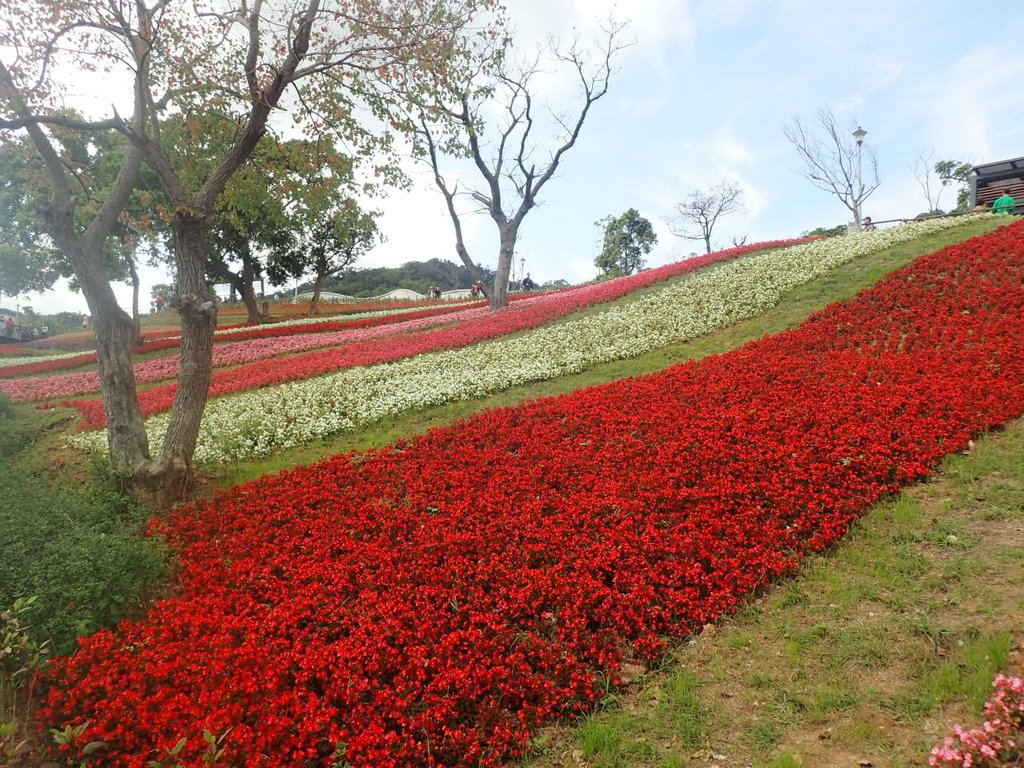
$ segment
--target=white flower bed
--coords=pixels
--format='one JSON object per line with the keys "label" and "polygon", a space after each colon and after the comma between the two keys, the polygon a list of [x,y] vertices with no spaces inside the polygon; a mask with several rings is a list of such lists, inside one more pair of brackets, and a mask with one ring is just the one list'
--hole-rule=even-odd
{"label": "white flower bed", "polygon": [[[347,322],[386,316],[391,315],[401,315],[430,309],[433,305],[421,304],[416,306],[365,311],[356,313],[294,318],[289,320],[277,321],[267,326],[272,328],[289,327],[335,322]],[[259,326],[247,325],[243,327],[222,329],[215,331],[215,335],[228,337],[234,334],[238,334],[250,331]],[[178,338],[177,335],[168,338]],[[450,305],[456,303],[451,301]]]}
{"label": "white flower bed", "polygon": [[[775,305],[786,292],[858,257],[962,223],[963,219],[933,219],[888,229],[833,238],[761,253],[707,268],[626,304],[612,306],[600,313],[463,348],[430,353],[391,363],[344,370],[334,374],[211,400],[206,409],[195,457],[198,463],[226,462],[259,457],[415,409],[484,396],[511,387],[580,372],[596,364],[636,356],[661,346],[690,340],[761,313]],[[162,413],[146,421],[151,445],[159,445],[169,417]],[[71,438],[76,445],[97,450],[106,448],[103,431],[82,434]]]}

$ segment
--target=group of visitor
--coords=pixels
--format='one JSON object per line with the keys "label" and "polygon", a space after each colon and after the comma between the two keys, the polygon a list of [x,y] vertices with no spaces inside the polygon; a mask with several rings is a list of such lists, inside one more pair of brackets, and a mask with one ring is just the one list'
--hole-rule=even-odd
{"label": "group of visitor", "polygon": [[29,341],[44,338],[49,335],[49,328],[46,324],[39,328],[32,326],[26,326],[17,322],[10,316],[5,316],[2,325],[2,338],[18,341]]}
{"label": "group of visitor", "polygon": [[[1000,196],[992,202],[990,209],[983,202],[979,202],[977,206],[973,209],[973,212],[985,212],[990,211],[996,214],[1004,214],[1008,215],[1016,213],[1016,200],[1010,193],[1010,188],[1004,188]],[[874,231],[876,227],[870,216],[865,216],[861,223],[862,230],[869,231]],[[526,289],[525,280],[524,282],[524,289]]]}

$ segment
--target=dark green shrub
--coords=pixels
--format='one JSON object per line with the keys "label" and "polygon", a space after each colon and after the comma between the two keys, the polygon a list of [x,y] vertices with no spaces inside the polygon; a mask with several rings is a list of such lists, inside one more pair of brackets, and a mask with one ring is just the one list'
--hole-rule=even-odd
{"label": "dark green shrub", "polygon": [[27,431],[20,425],[11,402],[7,395],[0,393],[0,459],[13,455],[18,450],[27,442],[28,436]]}
{"label": "dark green shrub", "polygon": [[5,464],[0,509],[0,607],[11,606],[17,598],[37,597],[26,617],[35,638],[50,640],[58,654],[73,651],[76,637],[110,625],[144,605],[166,571],[166,558],[160,541],[139,535],[147,514],[115,491],[69,485],[64,481],[34,476],[9,460]]}

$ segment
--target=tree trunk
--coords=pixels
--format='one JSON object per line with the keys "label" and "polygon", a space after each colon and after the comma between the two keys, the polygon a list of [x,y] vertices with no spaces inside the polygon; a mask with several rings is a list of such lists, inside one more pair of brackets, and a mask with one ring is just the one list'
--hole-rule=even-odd
{"label": "tree trunk", "polygon": [[313,292],[310,304],[310,315],[314,316],[318,315],[321,290],[323,285],[326,281],[329,274],[318,272],[313,285]]}
{"label": "tree trunk", "polygon": [[264,321],[264,317],[260,310],[253,285],[251,283],[243,286],[240,291],[244,305],[247,311],[247,319],[249,323],[257,324]]}
{"label": "tree trunk", "polygon": [[507,306],[508,300],[508,286],[510,271],[514,256],[516,242],[518,234],[518,228],[514,222],[507,222],[499,227],[500,239],[497,269],[493,289],[489,298],[491,308],[497,310]]}
{"label": "tree trunk", "polygon": [[264,318],[260,310],[254,288],[251,281],[247,282],[244,276],[237,275],[229,269],[217,269],[214,274],[227,280],[231,289],[231,302],[236,295],[240,296],[247,311],[247,322],[257,324],[263,322]]}
{"label": "tree trunk", "polygon": [[257,302],[257,298],[251,280],[247,282],[245,276],[236,274],[227,268],[215,268],[212,273],[217,277],[226,279],[230,287],[230,294],[229,301],[233,302],[236,296],[240,296],[247,311],[247,322],[257,324],[264,322],[265,318],[261,312]]}
{"label": "tree trunk", "polygon": [[709,254],[713,251],[712,250],[710,239],[710,233],[705,233],[704,239],[706,247],[706,253]]}
{"label": "tree trunk", "polygon": [[270,319],[265,312],[261,312],[254,286],[256,271],[251,254],[245,246],[240,253],[236,252],[242,263],[242,270],[238,273],[234,272],[223,259],[216,259],[209,266],[211,273],[214,277],[227,280],[230,287],[230,301],[234,302],[236,294],[240,296],[247,311],[247,322],[255,324],[266,322]]}
{"label": "tree trunk", "polygon": [[249,323],[263,323],[269,319],[264,312],[261,312],[257,302],[254,285],[256,273],[248,246],[246,246],[241,256],[242,260],[241,285],[240,289],[248,314]]}
{"label": "tree trunk", "polygon": [[131,278],[133,291],[132,298],[132,320],[134,328],[134,345],[142,344],[141,324],[139,310],[140,280],[134,257],[133,255],[127,254],[126,259]]}
{"label": "tree trunk", "polygon": [[[136,335],[136,325],[124,310],[119,306],[109,283],[103,274],[77,269],[91,316],[97,351],[101,394],[107,421],[107,437],[111,460],[116,471],[129,475],[137,471],[149,461],[149,447],[138,399],[131,355]],[[97,254],[94,262],[101,263],[101,255]]]}
{"label": "tree trunk", "polygon": [[192,478],[192,461],[212,374],[212,350],[216,318],[216,297],[207,285],[204,272],[205,262],[204,244],[206,223],[204,218],[188,209],[179,209],[174,220],[178,285],[179,294],[171,299],[181,318],[181,352],[176,394],[165,439],[158,458],[133,477],[133,490],[157,507],[166,507],[183,497],[189,489]]}

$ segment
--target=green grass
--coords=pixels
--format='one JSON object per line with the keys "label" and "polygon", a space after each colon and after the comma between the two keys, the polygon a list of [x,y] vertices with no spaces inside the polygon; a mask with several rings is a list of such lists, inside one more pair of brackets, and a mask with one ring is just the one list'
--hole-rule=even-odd
{"label": "green grass", "polygon": [[42,421],[33,417],[26,408],[16,408],[7,396],[0,392],[0,461],[6,461],[18,452],[34,438],[36,432],[43,428]]}
{"label": "green grass", "polygon": [[80,476],[72,480],[62,468],[55,468],[47,459],[55,439],[47,433],[60,430],[64,420],[56,413],[35,414],[0,400],[0,465],[3,469],[3,491],[0,495],[0,530],[3,534],[0,562],[0,611],[10,607],[19,599],[36,598],[25,615],[35,641],[48,641],[57,653],[71,652],[79,635],[88,635],[145,606],[153,589],[167,576],[166,560],[160,541],[139,536],[147,514],[95,475],[85,483]]}
{"label": "green grass", "polygon": [[653,717],[645,711],[632,711],[618,704],[617,700],[606,701],[602,711],[581,721],[575,732],[581,755],[596,768],[623,768],[637,764],[662,766],[683,765],[678,759],[681,754],[688,754],[700,748],[705,739],[705,724],[697,694],[698,680],[684,673],[676,675],[657,691],[656,699],[648,702],[653,712]]}
{"label": "green grass", "polygon": [[[832,756],[839,754],[893,768],[926,764],[928,749],[941,741],[952,723],[978,724],[995,673],[1021,667],[1021,656],[1013,654],[1024,639],[1024,419],[979,441],[970,454],[947,457],[934,481],[919,484],[868,512],[836,551],[810,561],[801,574],[724,620],[716,631],[675,647],[642,689],[617,701],[613,712],[600,710],[564,739],[569,746],[533,756],[532,768],[566,764],[551,758],[582,742],[584,734],[601,733],[608,718],[615,718],[615,739],[604,748],[624,767],[659,766],[686,757],[689,747],[624,757],[616,747],[644,733],[647,743],[666,743],[655,735],[671,732],[674,726],[651,704],[680,682],[699,693],[699,708],[691,716],[702,724],[706,748],[729,756],[730,764],[762,766],[845,764]],[[632,731],[623,723],[622,710],[640,725]]]}

